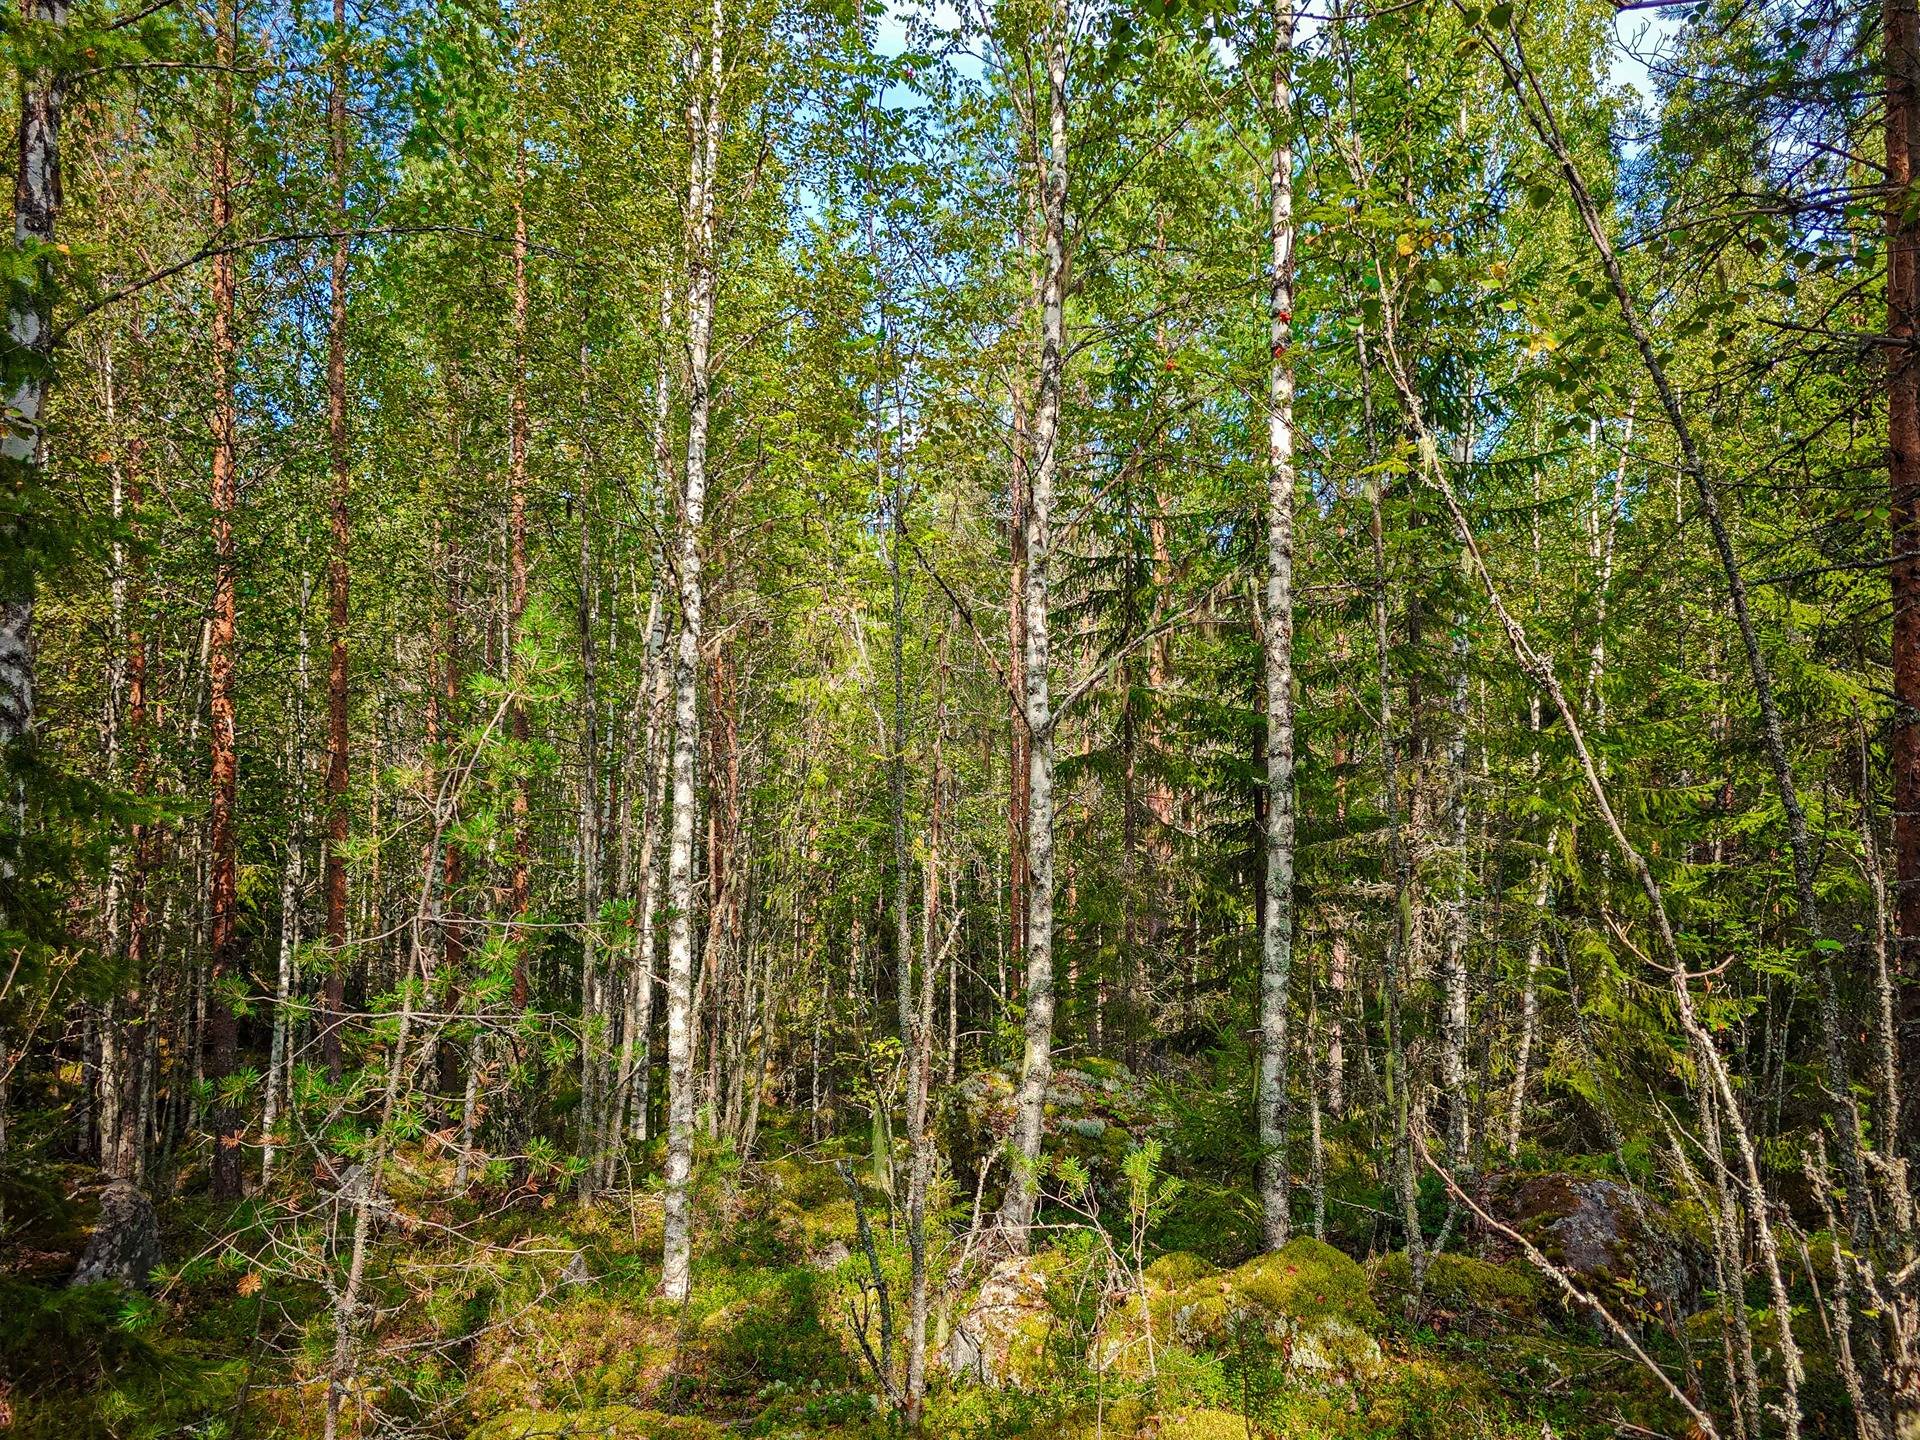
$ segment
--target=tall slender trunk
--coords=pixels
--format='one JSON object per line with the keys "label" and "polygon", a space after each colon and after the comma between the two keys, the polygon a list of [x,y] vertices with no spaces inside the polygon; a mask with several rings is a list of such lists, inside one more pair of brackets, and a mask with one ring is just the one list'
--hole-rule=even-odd
{"label": "tall slender trunk", "polygon": [[271,1178],[276,1157],[275,1134],[283,1092],[291,1103],[291,1087],[283,1084],[283,1070],[290,1074],[289,1054],[290,1000],[296,983],[297,955],[301,937],[300,910],[304,880],[303,859],[306,789],[305,725],[309,655],[308,610],[311,598],[311,577],[303,577],[300,596],[295,683],[285,760],[288,784],[288,823],[280,895],[281,928],[268,1065],[263,1082],[261,1183],[264,1187]]}
{"label": "tall slender trunk", "polygon": [[531,838],[530,781],[523,764],[530,733],[526,708],[519,692],[521,681],[517,653],[528,595],[527,530],[528,393],[527,374],[529,309],[528,236],[525,207],[526,144],[523,138],[516,143],[514,176],[511,316],[513,371],[509,419],[508,588],[503,657],[516,690],[510,714],[510,733],[518,757],[512,804],[513,855],[508,890],[514,949],[511,997],[515,1012],[524,1011],[530,999],[526,952],[529,942],[528,918],[531,906]]}
{"label": "tall slender trunk", "polygon": [[943,635],[940,660],[941,692],[937,704],[923,891],[920,984],[914,1019],[903,1059],[907,1069],[907,1123],[910,1157],[907,1205],[909,1260],[909,1323],[904,1420],[909,1431],[919,1430],[926,1389],[926,1355],[930,1278],[926,1210],[935,1156],[929,1120],[934,999],[944,948],[936,949],[942,859],[941,850],[943,815],[946,647]]}
{"label": "tall slender trunk", "polygon": [[[151,1001],[147,978],[149,939],[148,878],[152,863],[151,826],[137,817],[130,829],[120,893],[123,911],[122,948],[129,988],[114,1004],[114,1065],[103,1066],[104,1082],[116,1091],[115,1125],[102,1133],[102,1168],[117,1179],[135,1179],[141,1170],[145,1108],[139,1098],[143,1088],[134,1062],[143,1062],[150,1028],[145,1022]],[[123,744],[128,756],[128,790],[137,803],[145,800],[150,786],[150,752],[147,647],[144,619],[146,566],[139,535],[145,476],[145,447],[137,415],[129,418],[117,474],[124,522],[136,543],[127,547],[115,573],[123,576],[121,647],[124,690]],[[137,342],[129,362],[130,397],[137,406],[142,365]]]}
{"label": "tall slender trunk", "polygon": [[1014,433],[1010,491],[1009,680],[1015,699],[1009,709],[1008,907],[1007,950],[1016,975],[1025,973],[1029,892],[1028,855],[1031,739],[1024,714],[1027,632],[1026,601],[1030,456],[1025,397],[1016,386],[1012,398]]}
{"label": "tall slender trunk", "polygon": [[673,804],[669,853],[668,1121],[662,1291],[669,1300],[684,1301],[690,1292],[691,1234],[691,1174],[694,1119],[693,949],[695,790],[695,759],[700,742],[698,700],[703,601],[700,544],[706,497],[708,432],[711,415],[711,342],[716,299],[715,192],[723,116],[722,92],[724,20],[723,0],[711,0],[709,34],[697,40],[689,71],[688,120],[692,139],[688,201],[687,273],[688,434],[678,532],[681,624],[675,667],[675,729],[672,770]]}
{"label": "tall slender trunk", "polygon": [[[63,75],[51,64],[22,76],[14,213],[15,248],[33,251],[34,284],[11,287],[4,371],[9,422],[0,435],[0,479],[24,489],[37,481],[41,460],[41,420],[50,386],[53,339],[49,270],[55,227],[62,205],[59,136],[67,88]],[[34,721],[33,662],[30,643],[35,581],[27,536],[16,531],[7,538],[5,562],[0,562],[0,754],[26,734]],[[65,27],[69,0],[28,0],[27,17],[49,27]],[[0,861],[0,879],[11,873],[11,865]]]}
{"label": "tall slender trunk", "polygon": [[[1887,0],[1884,9],[1888,258],[1887,299],[1887,386],[1891,545],[1893,721],[1891,743],[1893,790],[1893,909],[1895,925],[1895,968],[1900,980],[1899,1059],[1905,1077],[1920,1076],[1920,356],[1915,347],[1920,331],[1920,220],[1911,207],[1915,157],[1920,153],[1920,13],[1913,0]],[[1920,1105],[1908,1105],[1901,1139],[1910,1165],[1920,1169]]]}
{"label": "tall slender trunk", "polygon": [[[1412,863],[1401,796],[1400,745],[1395,729],[1390,638],[1388,576],[1384,536],[1382,478],[1376,473],[1368,477],[1369,531],[1373,565],[1373,613],[1377,656],[1378,714],[1386,813],[1386,862],[1393,877],[1394,909],[1386,944],[1381,985],[1386,1032],[1384,1097],[1393,1121],[1393,1165],[1395,1184],[1414,1284],[1415,1301],[1424,1278],[1425,1240],[1418,1213],[1413,1167],[1406,1039],[1402,1017],[1403,979],[1412,930]],[[1364,334],[1358,337],[1369,461],[1375,456],[1371,354]]]}
{"label": "tall slender trunk", "polygon": [[1447,751],[1447,782],[1448,840],[1452,869],[1443,910],[1441,1050],[1441,1077],[1446,1090],[1449,1156],[1455,1166],[1468,1166],[1471,1160],[1472,1108],[1468,1059],[1470,1000],[1467,946],[1468,811],[1467,806],[1468,648],[1464,617],[1456,617],[1450,657],[1453,666]]}
{"label": "tall slender trunk", "polygon": [[1275,1250],[1288,1243],[1291,1228],[1287,1144],[1288,1096],[1288,1013],[1293,944],[1294,812],[1293,593],[1294,542],[1293,371],[1290,352],[1293,250],[1292,103],[1289,72],[1293,24],[1292,0],[1272,0],[1273,52],[1270,103],[1270,217],[1268,455],[1267,571],[1265,583],[1264,648],[1266,743],[1266,819],[1261,971],[1259,1125],[1261,1195],[1266,1245]]}
{"label": "tall slender trunk", "polygon": [[350,524],[349,510],[350,464],[346,393],[346,337],[348,273],[347,210],[347,90],[349,81],[345,0],[333,0],[333,46],[328,103],[330,181],[335,231],[329,263],[329,313],[327,370],[329,455],[331,472],[329,503],[330,546],[327,575],[329,647],[328,678],[328,759],[326,789],[328,820],[323,882],[326,901],[325,940],[330,952],[321,1035],[322,1060],[335,1080],[341,1075],[345,995],[347,879],[344,853],[351,825],[346,794],[349,786],[348,659]]}
{"label": "tall slender trunk", "polygon": [[[223,1091],[222,1082],[236,1068],[237,1021],[228,987],[244,980],[237,924],[237,856],[236,843],[237,765],[235,724],[236,566],[234,523],[237,504],[236,257],[230,249],[214,256],[211,271],[212,341],[214,372],[211,503],[216,568],[210,636],[210,729],[209,892],[211,982],[207,1014],[207,1068],[214,1089],[212,1178],[215,1196],[226,1200],[239,1197],[242,1187],[240,1144],[244,1118]],[[215,16],[216,116],[212,158],[211,227],[216,238],[232,239],[232,184],[233,71],[238,26],[237,0],[220,0]]]}
{"label": "tall slender trunk", "polygon": [[579,521],[579,628],[582,675],[581,697],[580,890],[582,1008],[580,1149],[588,1164],[582,1183],[583,1196],[590,1196],[603,1170],[597,1151],[602,1130],[601,1111],[611,1097],[607,1025],[610,1021],[598,944],[602,881],[598,695],[598,657],[595,644],[594,577],[589,508],[583,476]]}
{"label": "tall slender trunk", "polygon": [[651,667],[646,779],[647,812],[644,820],[640,862],[641,894],[637,908],[636,1000],[633,1027],[636,1052],[628,1073],[632,1090],[632,1138],[642,1143],[649,1138],[651,1046],[656,987],[657,917],[662,889],[664,848],[661,839],[671,797],[671,752],[674,743],[669,705],[673,680],[672,665],[664,651],[666,635],[664,609],[648,642],[656,651]]}
{"label": "tall slender trunk", "polygon": [[[1552,863],[1559,833],[1555,830],[1549,833],[1546,856],[1534,866],[1533,914],[1529,922],[1529,936],[1523,983],[1522,1008],[1507,1126],[1506,1149],[1510,1155],[1516,1153],[1520,1143],[1527,1090],[1530,1078],[1532,1051],[1536,1042],[1539,1020],[1539,974],[1542,957],[1542,935],[1551,888]],[[1534,706],[1537,730],[1537,701]]]}
{"label": "tall slender trunk", "polygon": [[1050,1079],[1054,1005],[1053,966],[1054,896],[1053,811],[1054,733],[1049,674],[1049,610],[1052,522],[1065,351],[1064,318],[1067,260],[1065,228],[1068,190],[1067,91],[1068,18],[1065,0],[1052,0],[1044,20],[1049,136],[1043,179],[1043,241],[1042,322],[1038,394],[1032,430],[1033,462],[1026,530],[1027,568],[1025,591],[1025,726],[1029,741],[1027,840],[1028,905],[1024,1042],[1014,1130],[1014,1165],[999,1215],[999,1228],[1010,1247],[1024,1252],[1037,1199],[1046,1092]]}
{"label": "tall slender trunk", "polygon": [[[446,1009],[451,1013],[462,1008],[462,973],[466,943],[460,892],[464,877],[464,857],[460,840],[444,839],[441,846],[441,877],[438,910],[440,925],[440,974]],[[439,637],[441,651],[438,672],[441,689],[440,722],[443,735],[458,734],[460,696],[464,683],[461,667],[460,616],[463,584],[460,563],[451,545],[445,558],[449,567]],[[440,1080],[443,1091],[452,1086],[451,1047],[442,1047],[437,1051],[442,1069]],[[455,794],[456,817],[459,796]]]}

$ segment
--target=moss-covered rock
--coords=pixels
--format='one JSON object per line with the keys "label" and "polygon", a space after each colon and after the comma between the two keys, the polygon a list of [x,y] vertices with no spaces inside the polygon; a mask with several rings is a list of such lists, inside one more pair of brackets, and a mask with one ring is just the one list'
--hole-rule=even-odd
{"label": "moss-covered rock", "polygon": [[1150,1293],[1166,1293],[1219,1274],[1219,1267],[1203,1257],[1190,1251],[1175,1251],[1159,1257],[1146,1267],[1144,1277]]}
{"label": "moss-covered rock", "polygon": [[[1488,1194],[1493,1212],[1525,1237],[1550,1260],[1574,1273],[1582,1283],[1620,1310],[1643,1318],[1692,1309],[1697,1301],[1708,1265],[1707,1253],[1697,1238],[1667,1210],[1620,1181],[1563,1173],[1497,1175],[1489,1180]],[[1512,1259],[1512,1245],[1497,1233],[1487,1236],[1488,1254]]]}
{"label": "moss-covered rock", "polygon": [[954,1325],[941,1358],[944,1367],[954,1375],[994,1386],[1011,1385],[1027,1388],[1037,1385],[1045,1370],[1047,1346],[1054,1326],[1054,1310],[1048,1294],[1048,1257],[1016,1256],[998,1263],[989,1274],[962,1318]]}
{"label": "moss-covered rock", "polygon": [[[1545,1281],[1527,1262],[1518,1260],[1498,1262],[1445,1252],[1432,1258],[1426,1270],[1423,1291],[1424,1316],[1445,1329],[1450,1321],[1462,1327],[1528,1325],[1537,1324],[1551,1298]],[[1396,1251],[1375,1261],[1372,1271],[1372,1294],[1384,1309],[1397,1310],[1403,1307],[1412,1289],[1411,1267],[1405,1251]]]}
{"label": "moss-covered rock", "polygon": [[1225,1410],[1206,1408],[1192,1408],[1157,1417],[1140,1433],[1155,1440],[1250,1440],[1263,1440],[1268,1432],[1244,1417]]}
{"label": "moss-covered rock", "polygon": [[694,1417],[671,1416],[622,1404],[578,1410],[517,1410],[498,1415],[472,1431],[468,1440],[531,1440],[535,1437],[577,1437],[581,1440],[720,1440],[723,1431],[711,1421]]}
{"label": "moss-covered rock", "polygon": [[1279,1251],[1258,1256],[1231,1273],[1237,1289],[1261,1306],[1297,1318],[1335,1317],[1359,1324],[1378,1324],[1379,1314],[1372,1300],[1365,1270],[1342,1252],[1319,1240],[1304,1237],[1293,1241]]}
{"label": "moss-covered rock", "polygon": [[1381,1323],[1364,1270],[1347,1256],[1320,1241],[1302,1238],[1231,1271],[1203,1277],[1161,1297],[1154,1306],[1156,1325],[1180,1343],[1196,1349],[1220,1351],[1242,1346],[1256,1339],[1273,1347],[1284,1368],[1299,1381],[1323,1384],[1345,1384],[1372,1378],[1384,1366],[1384,1356],[1368,1329]]}

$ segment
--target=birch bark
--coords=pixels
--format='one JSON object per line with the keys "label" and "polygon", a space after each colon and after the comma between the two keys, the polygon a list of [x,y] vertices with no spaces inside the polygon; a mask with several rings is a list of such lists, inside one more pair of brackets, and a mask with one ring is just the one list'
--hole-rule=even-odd
{"label": "birch bark", "polygon": [[696,42],[689,75],[688,121],[692,138],[688,197],[687,284],[688,434],[678,530],[681,624],[675,667],[675,730],[672,767],[673,803],[668,861],[669,959],[667,994],[668,1062],[668,1119],[662,1291],[669,1300],[684,1301],[690,1292],[692,1143],[694,1127],[693,940],[694,903],[693,848],[696,815],[695,758],[700,742],[698,702],[703,603],[700,542],[707,487],[708,436],[711,410],[711,343],[715,304],[715,188],[723,121],[721,89],[725,16],[722,0],[711,0],[709,33]]}
{"label": "birch bark", "polygon": [[1267,790],[1261,976],[1259,1122],[1260,1186],[1266,1245],[1275,1250],[1286,1244],[1291,1233],[1287,1141],[1288,1099],[1288,1013],[1293,941],[1292,895],[1294,872],[1293,548],[1294,544],[1293,367],[1290,353],[1293,254],[1292,185],[1292,101],[1289,75],[1293,25],[1292,0],[1272,0],[1273,52],[1271,85],[1269,335],[1267,572],[1265,582],[1264,646]]}
{"label": "birch bark", "polygon": [[1013,1134],[1014,1161],[998,1224],[1010,1248],[1024,1252],[1037,1199],[1046,1089],[1050,1081],[1054,1003],[1052,961],[1054,918],[1053,871],[1053,802],[1054,740],[1049,679],[1049,569],[1064,359],[1064,306],[1067,260],[1065,229],[1068,181],[1066,90],[1068,30],[1067,0],[1052,0],[1045,24],[1049,138],[1043,181],[1043,244],[1042,325],[1039,386],[1032,430],[1033,462],[1026,520],[1025,651],[1025,727],[1028,738],[1026,1001],[1023,1054]]}

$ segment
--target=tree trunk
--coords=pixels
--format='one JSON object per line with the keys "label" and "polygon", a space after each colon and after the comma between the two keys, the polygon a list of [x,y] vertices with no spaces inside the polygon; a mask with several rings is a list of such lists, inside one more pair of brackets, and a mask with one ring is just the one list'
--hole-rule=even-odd
{"label": "tree trunk", "polygon": [[673,804],[669,852],[668,1123],[662,1290],[667,1299],[684,1302],[690,1291],[691,1233],[691,1174],[694,1110],[692,983],[694,886],[693,855],[697,799],[694,770],[700,739],[698,705],[702,610],[700,536],[706,500],[712,330],[716,301],[715,192],[721,135],[724,16],[722,0],[710,0],[710,34],[697,42],[690,73],[688,114],[692,143],[688,205],[687,262],[688,435],[678,539],[682,619],[675,668],[675,731],[672,768]]}
{"label": "tree trunk", "polygon": [[1062,383],[1065,358],[1064,322],[1067,258],[1065,229],[1068,179],[1066,94],[1068,30],[1066,0],[1052,0],[1045,21],[1049,140],[1043,187],[1043,236],[1042,327],[1038,393],[1032,433],[1034,459],[1026,527],[1027,569],[1025,591],[1025,729],[1029,739],[1027,845],[1026,1008],[1021,1076],[1014,1129],[1015,1160],[999,1216],[999,1227],[1009,1247],[1024,1252],[1037,1199],[1046,1092],[1050,1079],[1054,1003],[1052,961],[1054,918],[1053,869],[1053,803],[1054,739],[1049,678],[1049,576]]}
{"label": "tree trunk", "polygon": [[581,706],[580,885],[582,1015],[580,1056],[582,1094],[579,1141],[582,1156],[588,1163],[582,1179],[582,1198],[590,1198],[604,1169],[597,1149],[602,1134],[601,1111],[611,1097],[607,1027],[610,1017],[598,947],[602,881],[597,654],[595,644],[594,579],[590,529],[590,512],[583,478],[579,518],[579,630],[582,673]]}
{"label": "tree trunk", "polygon": [[[144,1067],[146,1040],[152,1032],[144,1022],[151,1002],[148,984],[149,914],[148,879],[152,864],[152,837],[148,823],[137,818],[130,830],[121,889],[123,952],[130,989],[115,1001],[112,1027],[115,1064],[103,1066],[105,1084],[116,1090],[115,1125],[102,1134],[102,1168],[115,1179],[136,1180],[141,1172],[145,1107],[139,1100],[143,1087],[135,1066],[136,1055]],[[129,757],[128,789],[137,803],[145,800],[150,786],[150,752],[147,647],[144,619],[146,563],[140,540],[140,511],[144,495],[145,447],[137,415],[128,421],[123,447],[123,516],[136,542],[124,551],[124,582],[122,644],[124,693],[123,743]],[[129,369],[135,404],[142,370],[138,348],[132,352]]]}
{"label": "tree trunk", "polygon": [[1441,1073],[1446,1092],[1449,1159],[1456,1167],[1470,1165],[1472,1125],[1468,1052],[1470,1014],[1466,902],[1468,821],[1466,797],[1467,739],[1467,646],[1464,617],[1456,617],[1451,652],[1453,666],[1447,760],[1448,840],[1453,871],[1449,878],[1443,913],[1441,1050]]}
{"label": "tree trunk", "polygon": [[[211,982],[207,1013],[207,1065],[214,1092],[212,1180],[217,1199],[237,1199],[243,1189],[240,1153],[244,1116],[223,1092],[223,1083],[236,1067],[237,1020],[228,987],[244,980],[237,926],[237,856],[236,841],[237,765],[235,725],[236,573],[234,522],[237,503],[236,302],[236,256],[225,250],[212,259],[211,286],[214,375],[211,505],[216,570],[210,636],[210,730],[209,891]],[[232,79],[238,25],[236,0],[220,0],[215,19],[217,117],[212,156],[212,234],[230,240],[233,217],[231,157],[234,110]]]}
{"label": "tree trunk", "polygon": [[[41,461],[41,421],[52,377],[50,252],[62,203],[59,136],[67,85],[57,68],[50,65],[22,77],[14,215],[15,247],[33,251],[34,284],[10,286],[5,377],[9,423],[0,434],[0,461],[8,485],[26,489],[37,483]],[[0,570],[0,754],[27,734],[34,720],[33,663],[31,648],[34,578],[27,537],[15,532],[6,548],[7,558]],[[50,27],[65,27],[69,0],[28,0],[27,17]],[[0,864],[0,879],[12,873],[10,864]]]}
{"label": "tree trunk", "polygon": [[1294,542],[1293,372],[1290,352],[1293,249],[1292,192],[1292,103],[1289,73],[1293,23],[1292,0],[1272,0],[1271,17],[1274,31],[1269,122],[1271,126],[1269,328],[1267,575],[1265,583],[1264,648],[1266,743],[1266,807],[1258,1110],[1261,1195],[1265,1244],[1273,1251],[1288,1243],[1291,1228],[1287,1144],[1288,1094],[1288,1013],[1293,943],[1292,895],[1294,872],[1293,546]]}
{"label": "tree trunk", "polygon": [[303,833],[306,801],[304,737],[309,653],[308,609],[311,596],[311,577],[303,579],[300,597],[296,676],[286,757],[289,816],[280,897],[281,931],[273,1006],[269,1064],[264,1078],[262,1120],[263,1143],[261,1181],[263,1188],[271,1179],[276,1152],[273,1135],[280,1116],[280,1098],[284,1090],[291,1104],[291,1086],[283,1086],[283,1069],[291,1074],[289,1041],[290,1001],[296,981],[297,953],[300,942],[300,909],[303,885]]}
{"label": "tree trunk", "polygon": [[[1911,210],[1915,157],[1920,151],[1920,18],[1913,0],[1887,0],[1885,7],[1887,214],[1888,231],[1887,328],[1888,445],[1891,519],[1892,663],[1894,706],[1891,746],[1893,789],[1893,901],[1896,969],[1900,979],[1899,1052],[1902,1074],[1920,1077],[1920,355],[1914,348],[1920,332],[1920,219]],[[1920,1105],[1905,1106],[1904,1149],[1910,1165],[1920,1169]]]}
{"label": "tree trunk", "polygon": [[524,768],[529,729],[517,652],[528,594],[527,545],[527,486],[528,418],[527,367],[529,307],[528,270],[528,233],[525,209],[525,145],[523,139],[516,145],[512,254],[512,315],[513,373],[509,421],[508,588],[503,657],[515,691],[510,714],[510,733],[517,754],[512,807],[513,853],[508,902],[514,946],[511,997],[515,1013],[524,1012],[530,1000],[526,951],[530,940],[528,922],[531,905],[531,841],[530,780]]}
{"label": "tree trunk", "polygon": [[321,1036],[322,1058],[335,1081],[341,1076],[345,993],[347,878],[344,854],[351,826],[346,793],[349,785],[348,662],[350,520],[349,515],[350,462],[346,396],[346,344],[348,244],[345,234],[347,203],[347,125],[346,92],[349,83],[345,0],[333,0],[333,48],[328,101],[330,174],[335,230],[329,266],[329,313],[327,370],[329,452],[331,471],[329,504],[328,615],[329,634],[327,807],[328,825],[324,871],[326,906],[325,939],[330,953]]}

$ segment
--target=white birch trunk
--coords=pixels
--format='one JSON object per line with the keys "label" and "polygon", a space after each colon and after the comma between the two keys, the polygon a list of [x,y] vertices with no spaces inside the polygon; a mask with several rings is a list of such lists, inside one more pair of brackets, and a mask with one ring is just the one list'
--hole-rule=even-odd
{"label": "white birch trunk", "polygon": [[1049,566],[1064,356],[1064,301],[1067,267],[1065,229],[1068,176],[1066,97],[1068,19],[1065,0],[1054,0],[1046,20],[1049,144],[1044,180],[1041,365],[1032,437],[1034,460],[1026,525],[1027,563],[1025,593],[1025,720],[1029,738],[1027,984],[1021,1081],[1016,1101],[1012,1171],[998,1222],[1008,1246],[1024,1252],[1036,1201],[1046,1093],[1050,1080],[1054,1004],[1052,962],[1053,920],[1053,724],[1049,678]]}
{"label": "white birch trunk", "polygon": [[[66,83],[52,67],[22,76],[14,214],[15,247],[33,255],[33,269],[44,279],[46,261],[40,249],[52,245],[62,199],[58,144]],[[52,325],[50,311],[51,284],[43,283],[17,289],[7,326],[16,357],[6,376],[9,423],[0,430],[0,467],[8,472],[6,483],[16,486],[39,470],[40,421],[51,381]],[[31,628],[34,601],[31,563],[16,536],[11,560],[0,574],[0,751],[18,741],[31,728],[34,712]],[[32,0],[26,11],[30,19],[58,27],[67,23],[68,0]],[[11,863],[0,861],[0,874],[11,874]]]}
{"label": "white birch trunk", "polygon": [[1292,0],[1273,0],[1274,47],[1269,120],[1271,125],[1269,326],[1271,350],[1268,405],[1268,564],[1265,584],[1264,655],[1267,746],[1265,862],[1262,940],[1258,1117],[1264,1238],[1269,1249],[1279,1249],[1291,1237],[1287,1139],[1288,1099],[1288,1011],[1292,961],[1292,892],[1294,872],[1293,597],[1293,377],[1290,353],[1293,234],[1290,57],[1293,23]]}
{"label": "white birch trunk", "polygon": [[673,803],[668,861],[670,920],[667,998],[668,1050],[668,1120],[662,1290],[668,1300],[684,1302],[690,1291],[691,1240],[690,1183],[694,1121],[693,957],[695,760],[699,744],[698,691],[702,601],[699,542],[706,495],[712,325],[715,307],[714,238],[714,184],[722,126],[721,90],[724,20],[722,0],[712,0],[709,35],[696,48],[690,71],[689,120],[694,142],[690,168],[687,321],[689,426],[678,538],[682,619],[675,666],[675,733],[672,766]]}

